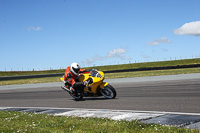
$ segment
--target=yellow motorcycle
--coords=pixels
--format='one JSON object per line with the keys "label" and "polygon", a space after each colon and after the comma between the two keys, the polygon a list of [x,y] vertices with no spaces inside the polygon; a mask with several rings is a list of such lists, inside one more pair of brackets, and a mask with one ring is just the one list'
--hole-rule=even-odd
{"label": "yellow motorcycle", "polygon": [[[92,81],[93,82],[90,82],[85,86],[83,90],[77,89],[75,93],[68,91],[61,86],[61,88],[65,90],[76,100],[80,100],[84,97],[94,97],[103,96],[108,99],[113,99],[115,98],[117,94],[115,89],[109,84],[107,82],[103,82],[105,78],[104,75],[105,74],[101,71],[93,70],[89,72],[91,73],[85,73],[79,76],[78,78],[79,82],[83,82],[87,80],[88,82],[88,79]],[[64,77],[61,77],[60,80],[63,81],[64,81]]]}

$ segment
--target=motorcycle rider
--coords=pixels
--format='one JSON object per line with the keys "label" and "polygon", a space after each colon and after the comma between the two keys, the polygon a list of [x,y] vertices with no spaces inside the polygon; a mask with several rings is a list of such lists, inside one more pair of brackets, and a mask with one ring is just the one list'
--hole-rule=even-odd
{"label": "motorcycle rider", "polygon": [[77,90],[75,89],[82,89],[82,91],[84,87],[90,82],[92,82],[88,80],[83,82],[78,81],[78,77],[82,74],[85,73],[89,73],[90,71],[91,70],[81,69],[81,68],[79,64],[77,63],[72,63],[71,66],[68,66],[65,72],[64,79],[65,87],[63,89],[67,91],[71,91],[69,92],[73,93]]}

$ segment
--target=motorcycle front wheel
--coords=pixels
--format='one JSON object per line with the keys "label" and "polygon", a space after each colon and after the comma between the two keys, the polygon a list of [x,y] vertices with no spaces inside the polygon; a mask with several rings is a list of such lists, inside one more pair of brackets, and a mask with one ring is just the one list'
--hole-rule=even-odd
{"label": "motorcycle front wheel", "polygon": [[106,86],[102,89],[100,91],[103,96],[108,99],[114,99],[116,96],[116,92],[114,88],[112,86],[108,84],[107,86]]}

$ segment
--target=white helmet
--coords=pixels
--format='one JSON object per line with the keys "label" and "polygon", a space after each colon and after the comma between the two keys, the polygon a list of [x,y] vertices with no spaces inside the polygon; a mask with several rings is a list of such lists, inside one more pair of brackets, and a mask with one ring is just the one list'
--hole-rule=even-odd
{"label": "white helmet", "polygon": [[72,63],[70,67],[70,71],[75,75],[79,75],[78,74],[80,70],[80,67],[78,63]]}

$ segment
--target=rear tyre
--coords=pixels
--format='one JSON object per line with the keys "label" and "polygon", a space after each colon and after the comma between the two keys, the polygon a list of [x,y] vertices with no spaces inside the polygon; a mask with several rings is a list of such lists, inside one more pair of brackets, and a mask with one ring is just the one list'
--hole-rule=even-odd
{"label": "rear tyre", "polygon": [[82,100],[83,99],[83,95],[79,92],[75,92],[77,93],[68,93],[76,100]]}
{"label": "rear tyre", "polygon": [[112,86],[108,84],[107,86],[106,86],[102,89],[100,91],[103,96],[108,99],[114,99],[116,96],[116,91]]}

